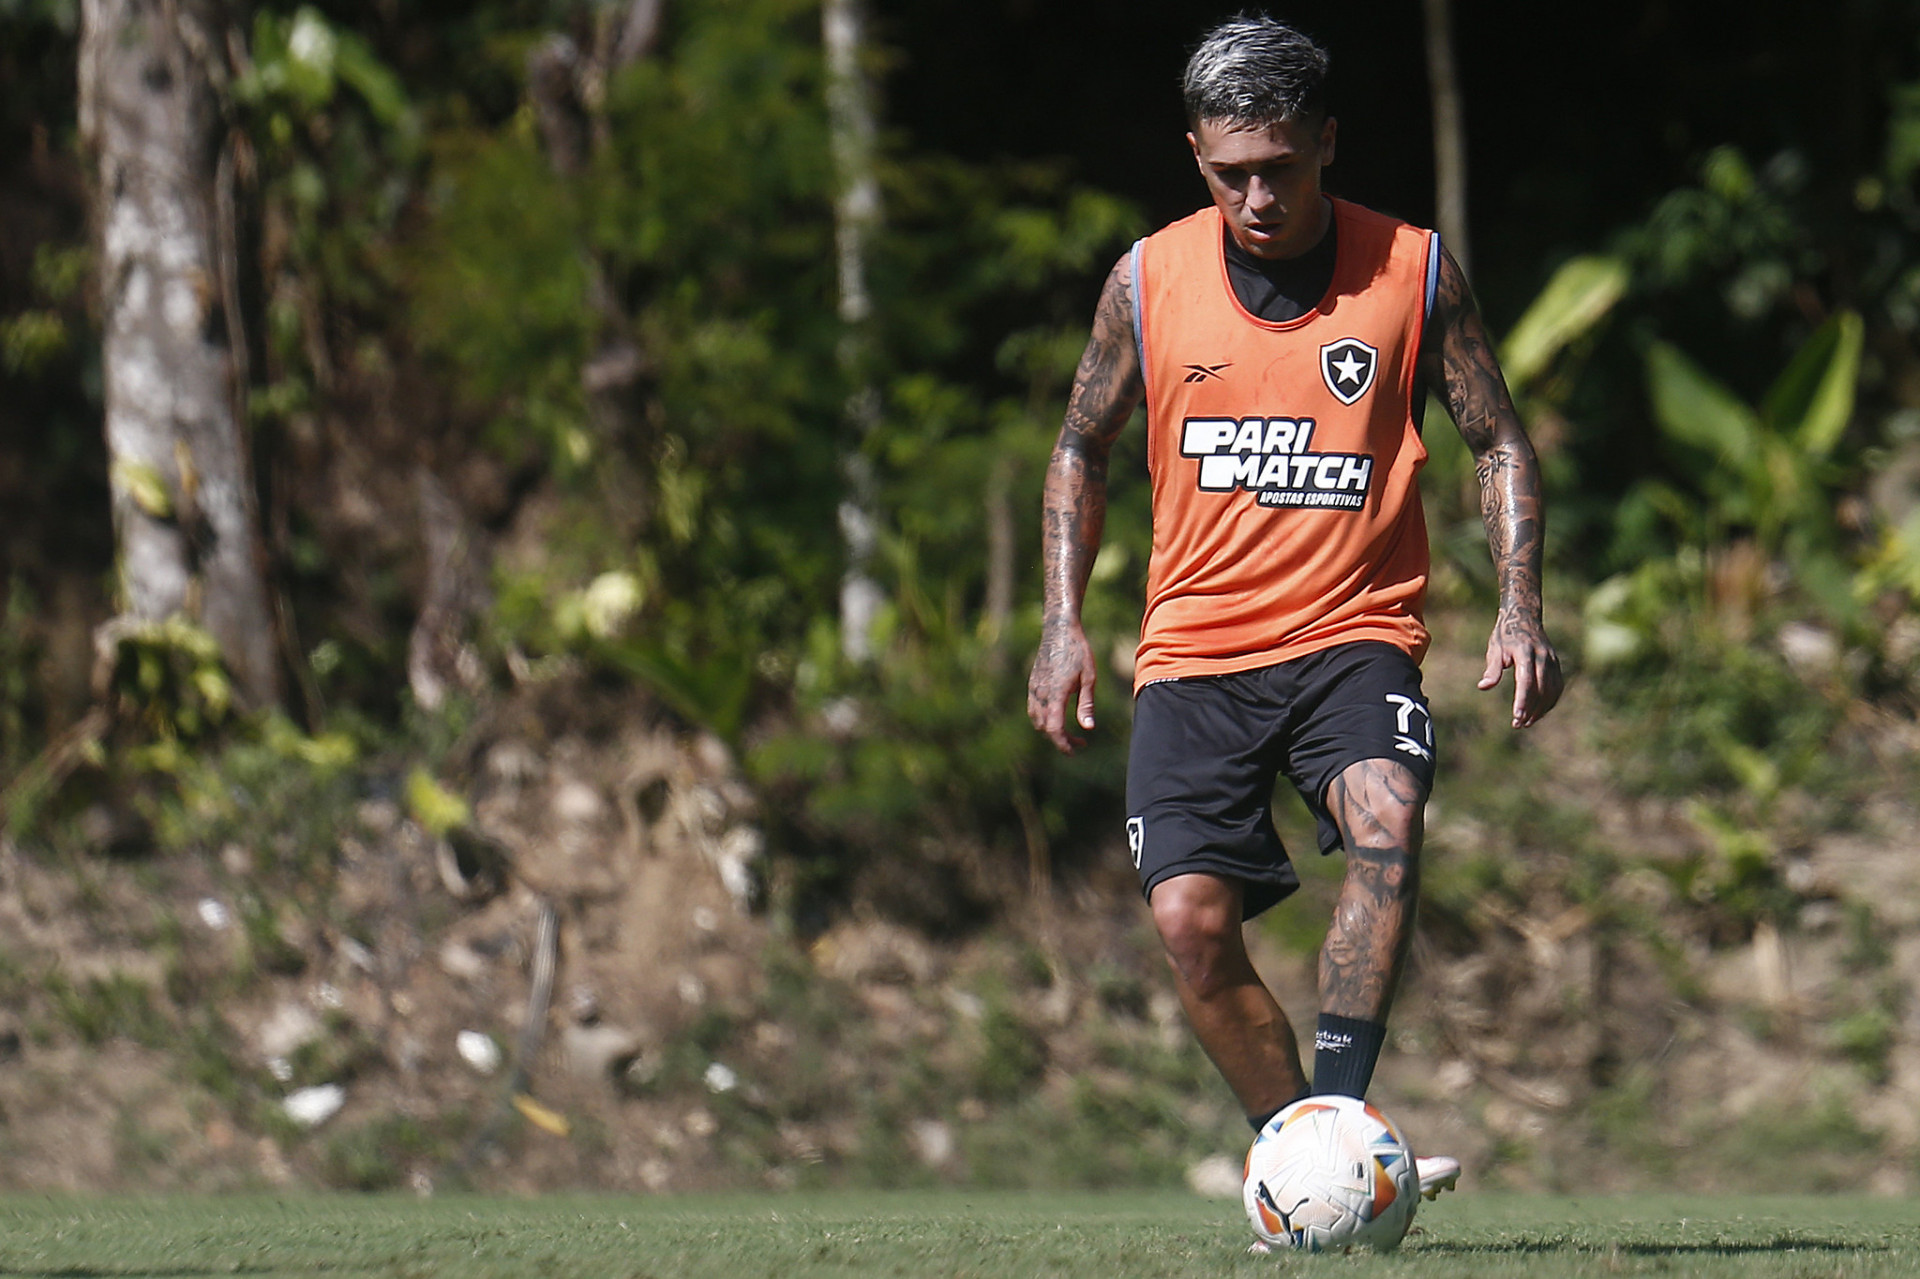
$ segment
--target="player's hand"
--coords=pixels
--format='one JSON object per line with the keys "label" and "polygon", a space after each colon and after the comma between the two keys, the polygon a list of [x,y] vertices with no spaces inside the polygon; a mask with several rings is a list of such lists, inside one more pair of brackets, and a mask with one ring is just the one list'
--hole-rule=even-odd
{"label": "player's hand", "polygon": [[1553,708],[1565,687],[1559,661],[1539,618],[1501,610],[1488,643],[1486,668],[1477,685],[1482,690],[1491,690],[1499,685],[1504,669],[1513,668],[1515,675],[1512,727],[1522,728],[1535,724]]}
{"label": "player's hand", "polygon": [[1077,621],[1064,620],[1046,623],[1029,681],[1028,711],[1031,722],[1063,753],[1070,754],[1086,744],[1087,740],[1070,732],[1069,715],[1080,730],[1094,729],[1094,692],[1097,680],[1096,666],[1085,634]]}

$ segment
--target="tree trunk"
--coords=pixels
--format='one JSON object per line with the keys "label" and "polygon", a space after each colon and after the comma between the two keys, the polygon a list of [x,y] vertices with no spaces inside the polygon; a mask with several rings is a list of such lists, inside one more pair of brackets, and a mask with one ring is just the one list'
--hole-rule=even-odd
{"label": "tree trunk", "polygon": [[1471,278],[1467,209],[1467,167],[1465,131],[1453,45],[1450,0],[1424,0],[1425,36],[1434,133],[1437,230],[1463,272]]}
{"label": "tree trunk", "polygon": [[281,693],[272,619],[265,586],[252,474],[236,409],[238,389],[229,333],[235,329],[217,256],[215,185],[222,124],[215,88],[223,76],[219,14],[209,0],[83,0],[79,77],[81,126],[98,168],[95,217],[102,304],[105,419],[123,606],[129,616],[150,622],[185,613],[218,641],[244,706],[278,706]]}
{"label": "tree trunk", "polygon": [[1015,468],[1012,453],[1001,453],[994,461],[988,476],[984,494],[987,560],[983,608],[983,633],[989,643],[989,662],[997,672],[1004,659],[1008,625],[1013,613],[1016,578],[1016,517],[1012,495]]}
{"label": "tree trunk", "polygon": [[871,631],[885,597],[872,575],[879,525],[874,477],[863,447],[880,417],[880,397],[872,381],[871,297],[868,290],[867,265],[871,241],[880,221],[881,199],[875,161],[877,127],[871,94],[861,63],[865,48],[865,14],[861,0],[824,0],[822,11],[823,44],[826,52],[829,123],[837,186],[835,212],[840,318],[843,328],[838,360],[850,391],[845,408],[847,435],[842,463],[845,490],[838,515],[847,557],[840,601],[842,652],[849,661],[864,662],[871,658]]}
{"label": "tree trunk", "polygon": [[[569,35],[556,34],[543,41],[528,58],[528,93],[550,163],[559,178],[579,177],[612,145],[604,105],[607,82],[629,66],[653,53],[664,21],[665,0],[631,0],[619,13],[610,8],[599,9],[592,43],[584,52]],[[601,323],[595,350],[580,374],[586,402],[600,444],[612,454],[644,452],[634,439],[644,417],[641,397],[647,357],[634,339],[634,321],[601,259],[584,245],[581,250],[588,277],[588,301]]]}
{"label": "tree trunk", "polygon": [[421,606],[409,638],[407,667],[410,689],[418,706],[431,713],[440,709],[453,688],[476,692],[484,683],[484,671],[479,654],[467,638],[468,628],[485,601],[484,564],[465,514],[430,467],[423,463],[416,468],[415,478],[425,567]]}

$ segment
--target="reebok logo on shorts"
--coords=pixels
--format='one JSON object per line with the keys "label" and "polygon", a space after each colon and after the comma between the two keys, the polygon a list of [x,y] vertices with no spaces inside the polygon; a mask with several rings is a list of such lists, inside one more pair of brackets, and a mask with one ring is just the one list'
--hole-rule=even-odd
{"label": "reebok logo on shorts", "polygon": [[1141,866],[1144,847],[1144,825],[1142,817],[1128,817],[1126,824],[1127,841],[1134,867],[1137,871]]}

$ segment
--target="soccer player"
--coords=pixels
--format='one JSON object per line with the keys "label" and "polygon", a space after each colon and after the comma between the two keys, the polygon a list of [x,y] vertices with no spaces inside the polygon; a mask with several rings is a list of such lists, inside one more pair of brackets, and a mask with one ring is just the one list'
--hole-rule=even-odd
{"label": "soccer player", "polygon": [[[1539,470],[1463,275],[1436,235],[1323,193],[1321,170],[1335,158],[1336,122],[1325,101],[1328,54],[1305,35],[1267,17],[1239,17],[1206,34],[1183,78],[1190,147],[1213,204],[1136,243],[1108,274],[1044,484],[1044,629],[1029,682],[1029,717],[1064,753],[1094,727],[1095,662],[1078,616],[1102,532],[1110,448],[1137,404],[1146,401],[1153,532],[1127,781],[1127,842],[1191,1026],[1256,1128],[1310,1090],[1292,1025],[1248,959],[1241,925],[1299,886],[1269,809],[1277,774],[1285,774],[1316,818],[1321,852],[1345,845],[1345,875],[1320,959],[1312,1092],[1365,1096],[1412,936],[1425,802],[1434,778],[1436,742],[1418,665],[1429,644],[1421,613],[1430,560],[1417,484],[1424,399],[1432,388],[1472,450],[1500,593],[1480,689],[1491,690],[1513,669],[1512,726],[1535,724],[1559,699],[1563,676],[1541,620],[1542,499]],[[1458,1162],[1420,1160],[1426,1197],[1458,1180]]]}

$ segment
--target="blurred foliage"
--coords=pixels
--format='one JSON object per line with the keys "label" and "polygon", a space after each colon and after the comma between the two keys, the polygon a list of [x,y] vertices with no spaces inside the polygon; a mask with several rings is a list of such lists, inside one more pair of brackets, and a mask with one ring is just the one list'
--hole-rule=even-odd
{"label": "blurred foliage", "polygon": [[[729,742],[767,798],[791,910],[826,892],[863,891],[934,927],[954,927],[1115,841],[1132,648],[1150,545],[1142,431],[1123,435],[1084,619],[1103,668],[1094,744],[1059,759],[1025,723],[1023,680],[1037,624],[1038,491],[1102,270],[1144,227],[1136,210],[1043,164],[960,162],[883,127],[878,159],[884,214],[866,265],[876,317],[853,344],[838,312],[832,157],[816,4],[806,0],[668,4],[656,45],[628,64],[614,56],[619,16],[610,5],[504,2],[447,12],[263,3],[230,33],[224,150],[241,205],[255,447],[293,661],[311,689],[299,723],[233,716],[226,674],[200,634],[172,625],[122,637],[110,684],[130,737],[106,742],[142,780],[165,843],[212,839],[247,810],[221,797],[220,767],[312,796],[422,738],[401,695],[420,572],[390,477],[423,466],[461,480],[493,557],[475,628],[480,701],[560,678],[645,686],[668,713]],[[1911,713],[1920,691],[1896,638],[1920,591],[1920,203],[1920,91],[1884,63],[1855,146],[1703,149],[1694,175],[1605,238],[1537,264],[1538,292],[1502,342],[1503,362],[1552,488],[1554,585],[1583,604],[1571,648],[1600,690],[1616,782],[1702,801],[1701,840],[1737,886],[1749,837],[1783,806],[1845,772],[1850,702],[1866,696]],[[65,233],[42,236],[0,301],[0,378],[45,411],[32,456],[102,492],[87,249]],[[4,0],[7,126],[34,119],[72,161],[71,62],[77,8],[60,0]],[[1470,457],[1437,410],[1427,417],[1438,601],[1483,606],[1492,590]],[[0,759],[16,767],[60,720],[24,667],[47,662],[48,568],[8,566]],[[855,472],[873,475],[882,606],[871,662],[846,660],[837,604],[847,560],[839,511]],[[416,758],[409,801],[442,816],[464,800]],[[543,98],[528,66],[559,48],[565,93]],[[556,112],[578,129],[579,156],[552,153]],[[850,424],[848,403],[869,393],[879,410],[870,429]],[[1500,818],[1537,835],[1551,820],[1514,808]]]}
{"label": "blurred foliage", "polygon": [[171,852],[216,851],[232,843],[260,848],[268,863],[284,862],[298,876],[322,870],[331,863],[337,835],[362,784],[355,768],[361,761],[360,750],[349,736],[338,732],[308,738],[280,715],[254,715],[215,750],[194,749],[190,744],[166,739],[123,753],[129,776],[145,783],[138,805],[150,823],[156,849]]}
{"label": "blurred foliage", "polygon": [[[437,135],[432,227],[410,259],[417,336],[492,416],[488,440],[508,458],[536,452],[573,497],[553,526],[546,563],[498,580],[494,644],[537,661],[568,654],[651,685],[670,708],[737,741],[759,724],[752,765],[765,784],[793,796],[794,835],[846,863],[937,828],[980,849],[1034,824],[1062,832],[1071,816],[1036,786],[1038,747],[1024,721],[1021,662],[1032,628],[1029,581],[1013,616],[983,617],[988,519],[1009,521],[1008,572],[1031,561],[1039,481],[1084,331],[1084,285],[1140,227],[1125,206],[1034,168],[985,169],[889,149],[882,158],[887,223],[869,267],[880,322],[864,370],[842,370],[838,350],[828,139],[813,6],[785,0],[747,0],[674,15],[670,54],[615,74],[603,102],[607,142],[579,175],[554,174],[528,109],[495,128],[460,128]],[[856,449],[873,465],[884,516],[879,574],[888,599],[876,663],[842,667],[835,609],[843,553],[836,515],[846,454]],[[643,354],[645,405],[611,435],[581,376],[611,328]],[[1091,606],[1116,640],[1128,624],[1128,590],[1144,567],[1144,524],[1121,521],[1108,569],[1113,601]],[[856,441],[841,423],[853,376],[871,378],[881,394],[879,426]],[[820,733],[819,717],[837,705],[859,721],[853,733]]]}
{"label": "blurred foliage", "polygon": [[329,1134],[322,1145],[321,1180],[330,1188],[366,1192],[390,1191],[405,1186],[410,1175],[445,1163],[453,1151],[453,1138],[436,1130],[437,1125],[412,1116],[395,1114]]}
{"label": "blurred foliage", "polygon": [[29,706],[32,693],[31,674],[37,655],[26,620],[34,611],[35,599],[25,583],[18,578],[10,578],[0,616],[0,775],[15,777],[27,762],[30,753]]}
{"label": "blurred foliage", "polygon": [[1838,529],[1832,523],[1833,499],[1841,486],[1831,458],[1851,418],[1860,366],[1862,327],[1858,314],[1841,310],[1810,337],[1767,392],[1757,412],[1664,341],[1650,344],[1647,355],[1652,406],[1667,438],[1682,454],[1685,471],[1699,477],[1700,493],[1690,502],[1650,481],[1638,501],[1685,521],[1695,512],[1703,525],[1680,530],[1682,544],[1712,545],[1743,535],[1752,537],[1760,554],[1803,561],[1832,549]]}
{"label": "blurred foliage", "polygon": [[354,330],[379,331],[379,317],[395,300],[394,247],[415,195],[423,142],[421,120],[401,81],[365,39],[306,5],[290,13],[268,6],[254,12],[251,35],[229,91],[236,127],[228,141],[237,178],[258,208],[258,260],[240,267],[258,286],[257,317],[263,345],[250,389],[252,415],[259,426],[284,428],[291,416],[312,409],[341,373],[338,348]]}
{"label": "blurred foliage", "polygon": [[[1837,213],[1826,195],[1837,185],[1867,190],[1891,175],[1837,175],[1796,150],[1781,151],[1758,168],[1739,150],[1722,147],[1703,157],[1698,184],[1672,192],[1616,238],[1612,257],[1627,268],[1629,282],[1602,341],[1580,357],[1591,374],[1565,386],[1558,401],[1568,413],[1604,415],[1625,433],[1606,441],[1614,458],[1589,460],[1603,441],[1583,435],[1582,492],[1568,495],[1583,519],[1596,501],[1625,506],[1606,517],[1613,530],[1597,568],[1617,570],[1682,545],[1702,546],[1751,535],[1767,556],[1784,554],[1807,567],[1807,555],[1856,550],[1872,541],[1864,517],[1847,530],[1834,518],[1843,496],[1860,491],[1864,471],[1905,411],[1913,326],[1899,300],[1913,279],[1911,202],[1877,199]],[[1643,377],[1621,377],[1634,362],[1643,365]]]}
{"label": "blurred foliage", "polygon": [[119,709],[161,743],[202,738],[219,727],[233,710],[234,692],[218,643],[204,630],[177,615],[159,623],[133,622],[118,629],[109,668],[108,693]]}
{"label": "blurred foliage", "polygon": [[[109,633],[106,730],[73,737],[111,569],[93,275],[72,79],[79,7],[70,0],[0,0],[0,499],[0,791],[10,851],[72,857],[75,911],[159,962],[163,985],[0,964],[30,1033],[95,1046],[121,1039],[178,1052],[190,1080],[255,1130],[307,1148],[330,1185],[388,1189],[451,1157],[466,1116],[393,1117],[304,1137],[277,1107],[282,1085],[375,1071],[373,1030],[339,1023],[279,1081],[252,1065],[225,1013],[265,975],[319,981],[313,939],[365,935],[335,891],[342,850],[386,820],[456,834],[479,808],[468,785],[495,734],[590,736],[640,705],[725,739],[757,792],[777,928],[746,1011],[713,1002],[622,1071],[620,1088],[718,1115],[721,1157],[755,1177],[795,1166],[808,1184],[956,1179],[1003,1185],[1175,1184],[1191,1162],[1244,1131],[1199,1048],[1156,1008],[1151,937],[1128,938],[1077,984],[1038,948],[892,993],[922,1016],[890,1020],[804,946],[839,912],[882,915],[955,937],[1118,850],[1130,668],[1150,547],[1144,434],[1135,423],[1115,448],[1106,534],[1083,614],[1102,672],[1091,746],[1062,759],[1025,722],[1023,685],[1038,623],[1039,488],[1103,270],[1146,225],[1131,206],[1048,165],[943,157],[883,120],[883,218],[867,264],[876,318],[853,344],[838,311],[832,153],[815,3],[805,0],[670,2],[656,46],[628,66],[609,56],[618,6],[535,0],[453,7],[255,4],[223,42],[232,59],[218,144],[234,181],[253,448],[288,643],[313,693],[293,715],[240,713],[213,641],[179,620]],[[1718,999],[1698,952],[1811,925],[1816,892],[1789,871],[1814,837],[1853,821],[1920,701],[1920,85],[1863,67],[1859,121],[1846,146],[1706,146],[1688,177],[1599,237],[1508,268],[1535,286],[1500,350],[1551,487],[1550,589],[1611,789],[1646,799],[1669,846],[1639,849],[1595,813],[1594,782],[1508,730],[1498,698],[1438,711],[1449,762],[1433,808],[1422,928],[1443,953],[1496,953],[1502,935],[1537,920],[1646,965],[1645,987],[1683,1003]],[[1829,1151],[1834,1181],[1881,1138],[1836,1101],[1716,1135],[1660,1110],[1660,1078],[1600,1045],[1592,1063],[1591,1137],[1682,1172],[1726,1152]],[[475,684],[430,715],[406,699],[408,637],[424,593],[418,532],[402,480],[423,466],[446,482],[491,561],[474,603]],[[1843,896],[1846,990],[1805,1042],[1870,1088],[1889,1080],[1912,1009],[1874,903]],[[1437,603],[1483,617],[1493,594],[1471,458],[1436,406],[1425,417]],[[838,625],[848,473],[872,474],[882,605],[870,661],[849,661]],[[99,880],[216,884],[234,926],[194,946],[192,918],[130,922]],[[528,60],[564,38],[580,162],[556,163]],[[1307,858],[1302,908],[1260,925],[1290,955],[1315,952],[1341,863]],[[1617,1033],[1627,995],[1567,986],[1566,1026]],[[1092,1066],[1062,1051],[1050,998],[1079,986]],[[933,1172],[913,1144],[929,1119],[956,1137],[956,1165]],[[164,485],[117,476],[163,515]],[[746,1082],[722,1094],[705,1082],[718,1061]],[[871,392],[872,429],[852,425],[848,402]],[[1291,808],[1279,820],[1303,847],[1309,819]],[[1542,1036],[1513,1065],[1546,1070]],[[1079,122],[1039,120],[1069,148]],[[1789,1033],[1756,1004],[1755,1033]],[[429,934],[441,901],[407,918]]]}
{"label": "blurred foliage", "polygon": [[[516,106],[468,86],[521,68],[556,20],[597,57],[588,10],[499,7],[442,37],[474,55],[470,73],[402,74],[392,28],[314,6],[261,5],[232,37],[231,132],[221,141],[256,231],[240,243],[260,314],[251,399],[263,468],[310,455],[316,425],[386,385],[408,361],[449,388],[455,419],[485,424],[478,441],[509,473],[553,494],[538,556],[500,561],[482,631],[486,653],[534,679],[581,668],[650,685],[668,709],[742,744],[755,732],[754,768],[772,787],[793,789],[795,836],[838,859],[837,878],[924,821],[908,787],[932,782],[940,825],[980,852],[1023,858],[1075,828],[1079,814],[1048,793],[1090,790],[1086,774],[1052,787],[1023,718],[1020,668],[1032,632],[1030,511],[1084,328],[1089,282],[1141,227],[1130,209],[1038,166],[970,167],[890,140],[881,153],[887,219],[868,268],[881,320],[862,368],[842,368],[833,261],[832,174],[815,6],[798,0],[669,7],[659,53],[579,87],[592,147],[578,171],[560,172],[545,150],[531,99]],[[229,681],[204,633],[172,621],[120,635],[109,686],[136,739],[126,772],[165,786],[144,801],[162,844],[214,840],[233,815],[213,770],[236,769],[231,794],[249,794],[247,757],[279,761],[292,781],[316,768],[271,721],[233,719]],[[302,633],[310,672],[350,731],[307,739],[349,761],[382,745],[385,709],[358,690],[401,682],[399,643],[372,643],[347,589],[384,613],[394,586],[377,564],[345,582],[324,511],[268,512]],[[848,455],[858,450],[872,464],[883,512],[884,655],[867,669],[839,665],[835,607],[843,550],[835,517]],[[90,340],[72,321],[89,263],[84,250],[41,243],[28,306],[0,317],[8,375],[65,378]],[[1146,547],[1141,489],[1118,525],[1089,614],[1117,645],[1132,627]],[[639,352],[641,378],[620,412],[595,401],[593,360],[619,342]],[[987,519],[1000,520],[1015,598],[985,617]],[[25,750],[40,709],[27,685],[6,690],[9,752]],[[879,426],[855,440],[842,422],[855,377],[879,390]],[[71,7],[11,8],[0,20],[72,39]],[[860,732],[808,740],[815,715],[843,700],[858,704]],[[8,643],[24,663],[38,655],[31,628],[9,628]],[[31,582],[14,579],[8,618],[33,610]],[[1107,748],[1092,791],[1117,785],[1118,753]]]}
{"label": "blurred foliage", "polygon": [[436,836],[441,836],[470,820],[471,810],[465,800],[441,786],[424,769],[415,769],[408,777],[406,785],[407,810],[415,822],[424,830]]}
{"label": "blurred foliage", "polygon": [[[1917,599],[1920,491],[1909,477],[1920,462],[1920,358],[1916,358],[1915,152],[1920,126],[1912,84],[1887,84],[1885,146],[1808,152],[1788,147],[1758,162],[1730,145],[1703,154],[1696,182],[1669,193],[1601,248],[1560,262],[1501,347],[1517,402],[1536,433],[1552,495],[1555,534],[1548,543],[1567,583],[1588,583],[1575,650],[1608,712],[1597,726],[1619,781],[1635,789],[1700,797],[1716,815],[1701,829],[1710,848],[1753,837],[1787,798],[1844,793],[1857,750],[1847,708],[1864,695],[1888,700],[1907,714],[1920,701],[1901,627]],[[1464,581],[1477,585],[1464,452],[1449,441],[1434,448],[1443,479],[1435,540]],[[1844,169],[1847,154],[1866,156],[1865,171]]]}
{"label": "blurred foliage", "polygon": [[0,642],[10,657],[31,654],[35,664],[9,672],[20,684],[8,689],[0,675],[0,784],[56,728],[80,713],[67,705],[80,688],[45,678],[49,653],[63,641],[47,623],[72,594],[71,583],[105,576],[112,540],[105,471],[97,333],[90,307],[92,258],[84,186],[74,171],[77,123],[76,56],[80,9],[77,0],[0,0],[0,255],[0,509],[7,513],[0,535],[0,591],[20,594],[1,620],[10,632]]}

